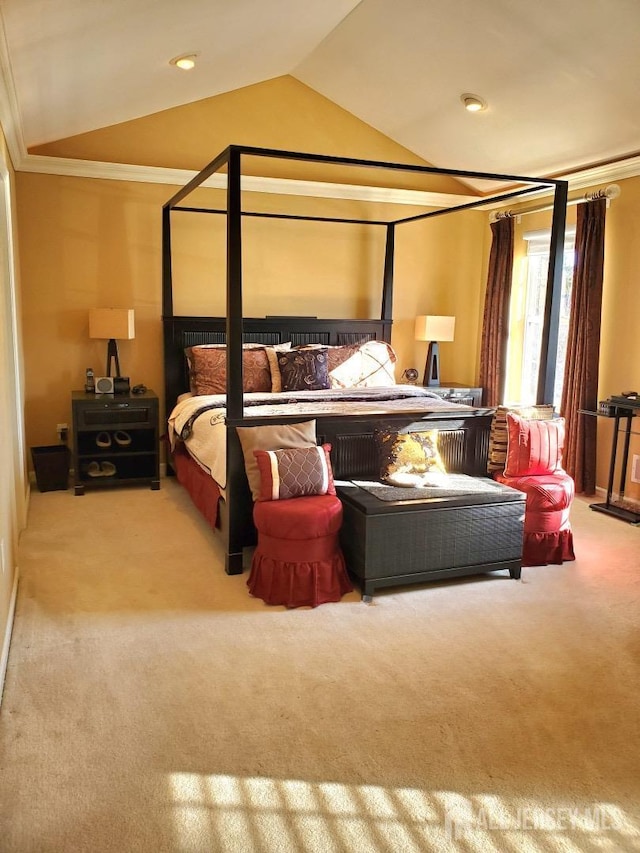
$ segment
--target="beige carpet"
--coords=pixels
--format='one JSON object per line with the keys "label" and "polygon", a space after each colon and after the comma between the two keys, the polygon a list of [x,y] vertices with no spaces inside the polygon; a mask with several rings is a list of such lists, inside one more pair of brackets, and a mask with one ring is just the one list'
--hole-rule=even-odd
{"label": "beige carpet", "polygon": [[573,513],[577,560],[574,564],[524,569],[522,583],[500,575],[383,591],[367,606],[355,591],[337,604],[290,611],[248,597],[245,576],[226,577],[218,544],[175,481],[164,481],[160,492],[141,489],[90,492],[80,499],[69,492],[34,493],[21,547],[19,599],[0,720],[0,850],[4,853],[270,851],[407,851],[610,851],[640,851],[640,529],[590,511],[586,501],[576,501]]}

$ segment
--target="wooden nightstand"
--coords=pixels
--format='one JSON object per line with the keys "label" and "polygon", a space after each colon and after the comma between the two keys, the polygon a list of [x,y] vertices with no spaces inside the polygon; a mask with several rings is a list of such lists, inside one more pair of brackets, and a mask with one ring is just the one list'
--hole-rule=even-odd
{"label": "wooden nightstand", "polygon": [[478,387],[470,387],[470,386],[451,382],[453,383],[444,383],[439,386],[424,386],[435,393],[439,396],[452,402],[479,407],[482,405],[482,395],[483,389]]}
{"label": "wooden nightstand", "polygon": [[144,394],[121,394],[101,395],[79,391],[72,391],[73,458],[75,495],[83,495],[85,487],[102,488],[115,486],[148,484],[154,490],[159,489],[159,422],[158,397],[148,389]]}

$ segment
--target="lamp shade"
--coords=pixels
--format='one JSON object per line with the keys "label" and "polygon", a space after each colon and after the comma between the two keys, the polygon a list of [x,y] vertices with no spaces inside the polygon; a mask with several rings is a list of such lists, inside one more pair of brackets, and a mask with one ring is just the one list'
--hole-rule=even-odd
{"label": "lamp shade", "polygon": [[425,341],[448,342],[454,341],[455,317],[451,316],[429,315],[415,317],[415,340]]}
{"label": "lamp shade", "polygon": [[135,339],[134,314],[134,309],[110,308],[90,309],[89,320],[89,338],[104,339]]}

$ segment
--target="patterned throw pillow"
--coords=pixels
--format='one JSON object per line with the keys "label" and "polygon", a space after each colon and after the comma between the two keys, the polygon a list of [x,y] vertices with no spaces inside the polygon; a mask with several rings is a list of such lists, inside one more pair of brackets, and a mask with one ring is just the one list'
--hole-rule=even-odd
{"label": "patterned throw pillow", "polygon": [[378,387],[388,387],[396,384],[395,375],[395,365],[397,358],[393,348],[387,343],[383,341],[371,340],[358,345],[346,345],[342,347],[331,348],[329,352],[329,379],[331,388]]}
{"label": "patterned throw pillow", "polygon": [[260,474],[254,452],[257,449],[269,450],[274,449],[312,447],[316,446],[316,420],[312,420],[294,424],[273,424],[262,426],[237,427],[236,431],[242,447],[247,478],[254,502],[258,499],[261,491]]}
{"label": "patterned throw pillow", "polygon": [[330,443],[320,446],[274,450],[253,450],[260,473],[261,485],[258,501],[268,501],[288,499],[296,497],[316,495],[336,495],[329,454],[331,447]]}
{"label": "patterned throw pillow", "polygon": [[391,485],[416,487],[431,482],[435,475],[443,475],[447,473],[438,449],[438,430],[432,430],[417,432],[400,433],[388,430],[375,430],[374,434],[380,463],[380,480]]}
{"label": "patterned throw pillow", "polygon": [[278,362],[283,392],[291,391],[320,390],[329,388],[327,347],[312,347],[296,349],[286,352],[279,353]]}
{"label": "patterned throw pillow", "polygon": [[[197,345],[187,349],[186,354],[190,367],[190,384],[192,393],[197,395],[226,394],[226,345]],[[265,347],[252,345],[243,345],[243,392],[271,392],[272,388],[271,372]]]}
{"label": "patterned throw pillow", "polygon": [[508,445],[504,477],[540,476],[562,470],[562,454],[564,445],[565,427],[564,417],[548,421],[540,420],[527,420],[509,412],[507,416],[508,436]]}
{"label": "patterned throw pillow", "polygon": [[554,411],[553,405],[549,404],[515,407],[498,406],[493,417],[490,430],[487,471],[490,475],[498,471],[502,472],[505,467],[507,455],[508,434],[507,423],[507,414],[511,412],[523,418],[530,420],[552,420]]}

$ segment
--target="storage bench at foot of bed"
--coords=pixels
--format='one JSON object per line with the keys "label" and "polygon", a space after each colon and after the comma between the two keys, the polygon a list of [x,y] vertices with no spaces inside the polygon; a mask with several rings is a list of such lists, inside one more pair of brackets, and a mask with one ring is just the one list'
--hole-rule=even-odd
{"label": "storage bench at foot of bed", "polygon": [[517,490],[499,487],[494,481],[486,481],[488,491],[451,497],[442,497],[412,500],[383,500],[354,483],[337,483],[337,492],[343,503],[344,513],[340,539],[348,570],[359,581],[364,601],[370,600],[376,588],[418,583],[489,572],[500,569],[509,571],[511,578],[520,579],[523,541],[525,495]]}

